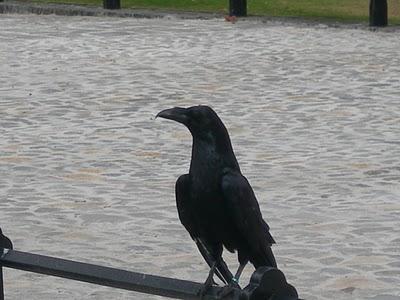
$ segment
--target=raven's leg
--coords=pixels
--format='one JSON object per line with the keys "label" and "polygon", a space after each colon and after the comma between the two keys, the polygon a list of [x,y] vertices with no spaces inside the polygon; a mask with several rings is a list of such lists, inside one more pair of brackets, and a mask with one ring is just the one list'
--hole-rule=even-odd
{"label": "raven's leg", "polygon": [[239,281],[240,275],[242,275],[242,273],[247,264],[247,261],[240,263],[238,270],[236,272],[235,276],[232,277],[231,281],[229,281],[228,286],[227,284],[224,288],[224,291],[222,291],[222,294],[225,296],[230,293],[230,291],[234,288],[240,288]]}
{"label": "raven's leg", "polygon": [[239,266],[235,275],[232,280],[237,285],[238,285],[239,279],[245,267],[249,261],[249,258],[248,251],[247,251],[243,249],[238,249],[238,256]]}
{"label": "raven's leg", "polygon": [[207,278],[202,289],[200,291],[200,299],[203,299],[207,291],[212,287],[214,283],[214,279],[213,278],[216,268],[217,263],[215,262],[214,262],[211,267]]}
{"label": "raven's leg", "polygon": [[225,262],[222,257],[222,245],[214,245],[211,243],[207,242],[200,238],[195,238],[195,241],[198,248],[203,257],[209,266],[211,268],[214,263],[216,263],[215,273],[224,284],[228,283],[232,280],[233,276]]}
{"label": "raven's leg", "polygon": [[217,263],[215,262],[214,262],[210,269],[208,276],[204,284],[207,288],[211,287],[214,283],[213,277],[215,272]]}
{"label": "raven's leg", "polygon": [[215,273],[225,284],[231,282],[233,277],[222,257],[223,248],[221,243],[217,243],[198,239],[196,241],[200,251],[210,267],[209,274],[203,288],[200,293],[202,299],[206,293],[214,283],[213,276]]}
{"label": "raven's leg", "polygon": [[227,265],[223,259],[222,258],[222,257],[216,261],[217,265],[217,270],[221,275],[224,278],[223,283],[226,284],[232,281],[233,277],[233,275],[230,271]]}
{"label": "raven's leg", "polygon": [[233,281],[237,283],[238,285],[239,279],[240,277],[247,263],[248,262],[245,262],[240,264],[238,269],[235,275],[232,280]]}
{"label": "raven's leg", "polygon": [[223,288],[220,294],[218,295],[219,299],[222,299],[233,292],[234,290],[239,288],[240,290],[239,279],[248,261],[249,260],[245,259],[240,261],[240,264],[236,273],[229,283],[229,284],[224,287]]}

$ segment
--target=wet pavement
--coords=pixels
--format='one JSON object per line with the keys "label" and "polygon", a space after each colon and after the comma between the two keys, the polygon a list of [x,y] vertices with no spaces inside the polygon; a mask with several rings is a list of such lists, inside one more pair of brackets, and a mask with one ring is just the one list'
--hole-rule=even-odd
{"label": "wet pavement", "polygon": [[[277,22],[243,21],[232,24],[219,19],[203,20],[183,20],[172,16],[159,19],[17,15],[0,15],[0,227],[14,241],[15,249],[142,272],[198,281],[204,281],[209,271],[177,218],[174,196],[174,184],[177,177],[189,169],[191,137],[185,128],[167,120],[153,120],[157,112],[167,107],[209,104],[217,111],[227,126],[242,170],[253,186],[265,217],[277,242],[273,249],[280,267],[305,300],[345,299],[400,300],[400,91],[399,32]],[[8,269],[5,273],[6,299],[157,299],[149,296]],[[237,267],[235,255],[226,255],[233,270]],[[248,266],[241,284],[247,283],[252,267]]]}

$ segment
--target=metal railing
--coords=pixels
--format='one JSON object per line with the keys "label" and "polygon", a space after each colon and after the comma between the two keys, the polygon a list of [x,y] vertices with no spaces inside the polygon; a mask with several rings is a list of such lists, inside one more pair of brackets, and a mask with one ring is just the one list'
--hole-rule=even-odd
{"label": "metal railing", "polygon": [[[203,285],[199,283],[188,281],[145,274],[128,271],[69,260],[6,249],[0,249],[0,266],[10,268],[59,277],[111,287],[144,293],[168,297],[178,299],[197,299]],[[220,288],[216,287],[212,287],[207,293],[205,299],[215,299]],[[2,291],[4,288],[2,283],[0,290],[0,299],[4,299]]]}
{"label": "metal railing", "polygon": [[[12,245],[10,240],[2,234],[0,228],[0,300],[4,300],[4,285],[2,268],[4,267],[53,276],[105,286],[172,298],[194,300],[194,299],[213,300],[266,300],[270,299],[281,300],[298,300],[298,296],[294,287],[287,283],[284,274],[278,269],[267,267],[258,268],[253,274],[249,284],[243,289],[236,287],[232,287],[229,293],[224,293],[224,287],[212,286],[203,293],[204,284],[189,281],[145,274],[96,265],[47,256],[12,250]],[[226,295],[222,298],[221,299],[221,295]]]}

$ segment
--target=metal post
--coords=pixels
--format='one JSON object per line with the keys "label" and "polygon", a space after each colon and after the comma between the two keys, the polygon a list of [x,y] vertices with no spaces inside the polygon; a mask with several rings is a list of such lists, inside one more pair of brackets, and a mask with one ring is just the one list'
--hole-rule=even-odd
{"label": "metal post", "polygon": [[[3,269],[1,265],[0,266],[0,300],[4,300],[4,294],[3,279],[3,272],[2,268]],[[3,252],[2,248],[1,251],[0,249],[1,253]]]}
{"label": "metal post", "polygon": [[370,26],[379,26],[383,27],[388,25],[388,9],[387,0],[370,0],[369,14],[369,20]]}
{"label": "metal post", "polygon": [[247,16],[247,0],[229,0],[229,15],[232,16],[236,16],[238,17],[243,16]]}
{"label": "metal post", "polygon": [[[0,260],[2,259],[4,255],[8,252],[8,249],[12,249],[13,247],[13,245],[11,241],[8,237],[3,234],[1,227],[0,228]],[[0,264],[0,300],[4,300],[4,290],[3,275],[3,271],[2,264]]]}
{"label": "metal post", "polygon": [[121,0],[103,0],[103,8],[106,9],[119,9],[121,8],[120,1]]}

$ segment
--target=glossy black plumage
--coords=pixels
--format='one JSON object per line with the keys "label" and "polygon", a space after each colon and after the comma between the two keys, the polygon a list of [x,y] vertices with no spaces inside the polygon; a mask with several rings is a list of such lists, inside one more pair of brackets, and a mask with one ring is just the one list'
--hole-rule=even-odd
{"label": "glossy black plumage", "polygon": [[[176,195],[177,207],[180,220],[191,236],[195,240],[200,251],[210,267],[216,262],[216,272],[219,277],[223,277],[225,282],[231,283],[233,277],[222,258],[223,245],[230,252],[237,251],[239,263],[243,267],[249,260],[255,267],[264,266],[276,267],[276,262],[270,246],[275,242],[269,232],[269,227],[262,217],[256,197],[248,181],[241,173],[238,163],[234,154],[228,133],[223,123],[214,111],[209,106],[195,106],[187,108],[174,108],[161,111],[157,116],[176,121],[185,125],[190,131],[193,137],[192,155],[189,173],[179,177],[176,184]],[[238,273],[236,277],[240,277],[241,269]]]}

